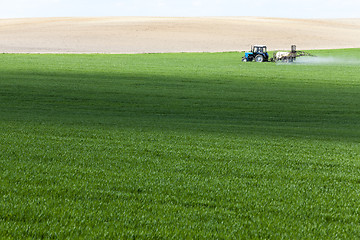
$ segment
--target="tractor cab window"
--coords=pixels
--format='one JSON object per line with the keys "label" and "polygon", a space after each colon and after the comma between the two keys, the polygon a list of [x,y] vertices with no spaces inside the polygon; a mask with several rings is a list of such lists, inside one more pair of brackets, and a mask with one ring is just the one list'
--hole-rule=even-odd
{"label": "tractor cab window", "polygon": [[254,52],[256,52],[265,53],[266,51],[266,47],[256,47],[258,46],[254,47]]}

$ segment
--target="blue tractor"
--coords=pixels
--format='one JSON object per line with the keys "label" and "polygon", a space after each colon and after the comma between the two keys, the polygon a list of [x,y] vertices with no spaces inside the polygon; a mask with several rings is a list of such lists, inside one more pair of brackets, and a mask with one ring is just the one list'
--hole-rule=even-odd
{"label": "blue tractor", "polygon": [[263,45],[256,45],[252,47],[251,52],[245,52],[245,56],[242,59],[243,62],[253,61],[258,62],[268,62],[269,60],[269,55],[267,52],[267,47]]}

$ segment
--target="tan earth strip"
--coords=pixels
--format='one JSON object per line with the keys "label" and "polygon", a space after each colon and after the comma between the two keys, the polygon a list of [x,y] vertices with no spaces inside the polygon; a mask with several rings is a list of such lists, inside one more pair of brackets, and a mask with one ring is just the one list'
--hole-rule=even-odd
{"label": "tan earth strip", "polygon": [[19,19],[0,19],[0,52],[5,53],[148,53],[171,52],[215,52],[248,50],[251,44],[266,44],[270,50],[289,49],[291,44],[296,44],[299,49],[323,49],[346,48],[360,48],[360,19],[292,19],[249,17],[215,17],[181,18],[145,17],[105,17],[101,18],[41,18]]}

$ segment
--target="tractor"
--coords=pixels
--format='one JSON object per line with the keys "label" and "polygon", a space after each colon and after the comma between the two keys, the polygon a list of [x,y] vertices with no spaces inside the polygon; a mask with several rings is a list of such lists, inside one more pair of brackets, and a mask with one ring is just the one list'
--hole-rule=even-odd
{"label": "tractor", "polygon": [[256,62],[268,62],[269,60],[269,55],[267,52],[267,47],[264,45],[256,45],[252,47],[251,52],[245,52],[245,56],[242,59],[243,62],[255,61]]}
{"label": "tractor", "polygon": [[273,54],[273,58],[269,58],[269,55],[267,51],[267,47],[264,45],[256,45],[252,47],[250,52],[245,52],[245,56],[242,59],[243,62],[255,61],[256,62],[282,62],[291,63],[295,61],[299,57],[304,56],[308,56],[317,57],[307,52],[305,52],[296,50],[296,45],[291,45],[291,51],[289,52],[285,52],[275,51]]}

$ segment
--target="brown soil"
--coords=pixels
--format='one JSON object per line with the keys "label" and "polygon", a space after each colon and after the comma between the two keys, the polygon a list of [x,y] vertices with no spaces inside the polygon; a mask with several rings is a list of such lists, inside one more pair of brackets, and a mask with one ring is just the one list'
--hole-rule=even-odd
{"label": "brown soil", "polygon": [[290,19],[246,17],[168,18],[146,17],[105,17],[103,18],[43,18],[21,19],[0,19],[0,52],[11,53],[144,53],[171,52],[215,52],[248,50],[251,44],[266,44],[270,50],[283,49],[289,49],[291,44],[296,44],[298,49],[360,48],[360,19]]}

